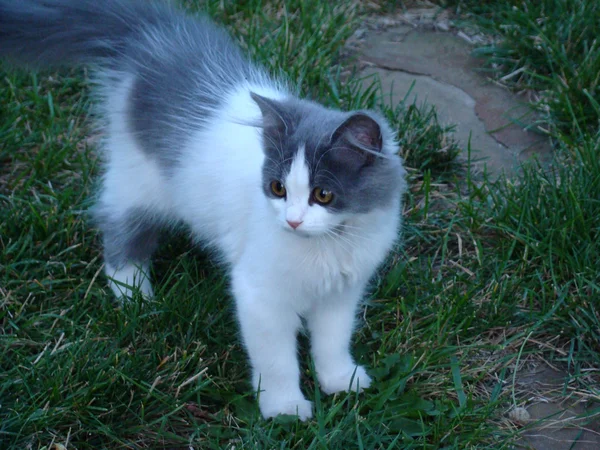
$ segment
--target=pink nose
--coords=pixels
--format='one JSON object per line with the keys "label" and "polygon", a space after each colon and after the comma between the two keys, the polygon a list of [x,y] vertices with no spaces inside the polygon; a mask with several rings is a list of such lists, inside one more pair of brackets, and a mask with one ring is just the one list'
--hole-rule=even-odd
{"label": "pink nose", "polygon": [[290,226],[291,228],[295,229],[300,226],[303,222],[301,221],[297,221],[299,222],[287,220],[287,222]]}

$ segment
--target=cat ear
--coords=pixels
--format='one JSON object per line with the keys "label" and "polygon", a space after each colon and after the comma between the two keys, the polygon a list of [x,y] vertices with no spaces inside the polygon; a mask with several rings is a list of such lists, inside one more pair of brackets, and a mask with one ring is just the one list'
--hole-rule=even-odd
{"label": "cat ear", "polygon": [[383,140],[380,125],[372,118],[366,114],[362,113],[355,113],[343,122],[334,132],[332,138],[334,145],[342,145],[348,147],[354,151],[355,155],[347,155],[350,157],[360,157],[364,159],[364,163],[369,164],[375,160],[376,155],[382,151],[383,145]]}
{"label": "cat ear", "polygon": [[281,105],[281,104],[276,101],[259,95],[253,92],[250,92],[251,97],[259,107],[261,111],[263,119],[263,125],[265,132],[272,134],[276,133],[282,135],[287,134],[288,128],[285,118],[285,114]]}

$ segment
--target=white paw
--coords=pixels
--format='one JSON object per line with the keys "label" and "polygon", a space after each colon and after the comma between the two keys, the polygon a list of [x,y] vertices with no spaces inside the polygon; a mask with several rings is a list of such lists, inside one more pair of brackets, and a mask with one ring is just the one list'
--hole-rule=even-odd
{"label": "white paw", "polygon": [[272,418],[281,415],[297,415],[302,422],[312,417],[312,403],[300,395],[299,397],[295,398],[283,397],[285,398],[275,398],[272,396],[265,396],[261,395],[259,402],[260,411],[265,419]]}
{"label": "white paw", "polygon": [[117,298],[123,300],[131,300],[136,290],[140,292],[144,298],[149,299],[153,297],[153,290],[147,274],[147,269],[143,270],[136,266],[132,265],[127,265],[121,269],[117,270],[107,264],[106,267],[106,273],[109,278],[109,285]]}
{"label": "white paw", "polygon": [[327,394],[333,394],[338,392],[363,390],[369,387],[371,383],[371,379],[367,374],[365,370],[362,366],[347,366],[341,370],[324,374],[320,373],[318,374],[321,390]]}

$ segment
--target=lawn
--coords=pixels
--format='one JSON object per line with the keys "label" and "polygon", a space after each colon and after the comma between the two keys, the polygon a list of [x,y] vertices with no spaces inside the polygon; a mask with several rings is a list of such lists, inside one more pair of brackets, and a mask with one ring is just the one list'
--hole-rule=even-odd
{"label": "lawn", "polygon": [[305,94],[326,104],[346,109],[368,107],[380,109],[396,127],[409,171],[410,191],[407,195],[403,241],[374,281],[354,343],[355,358],[367,365],[375,383],[364,393],[325,397],[319,392],[302,337],[303,387],[315,406],[316,418],[304,424],[291,417],[262,421],[248,383],[248,366],[238,335],[225,275],[208,255],[193,247],[184,230],[163,241],[155,262],[156,299],[116,305],[103,278],[100,241],[87,216],[99,170],[95,133],[91,125],[88,73],[83,69],[35,74],[3,70],[0,85],[0,449],[217,448],[373,449],[508,448],[521,431],[506,415],[511,408],[527,403],[527,393],[515,389],[515,369],[547,362],[570,374],[563,393],[577,399],[600,401],[600,41],[600,3],[581,0],[469,1],[440,1],[469,25],[481,27],[496,43],[477,50],[489,75],[516,90],[530,90],[557,155],[550,171],[531,162],[511,179],[492,180],[472,173],[467,164],[459,163],[451,131],[439,125],[433,108],[408,104],[390,104],[374,78],[372,88],[362,91],[362,81],[350,71],[351,61],[340,56],[344,44],[367,14],[391,12],[403,2],[331,2],[302,0],[190,1],[182,2],[191,10],[204,10],[229,28],[252,56],[276,72],[282,70]]}

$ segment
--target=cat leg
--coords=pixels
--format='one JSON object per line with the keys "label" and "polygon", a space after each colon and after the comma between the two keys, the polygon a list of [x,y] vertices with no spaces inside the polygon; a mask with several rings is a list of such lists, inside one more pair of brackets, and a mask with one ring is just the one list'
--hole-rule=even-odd
{"label": "cat leg", "polygon": [[[151,297],[153,293],[149,277],[150,259],[157,246],[160,228],[171,213],[171,200],[169,196],[165,178],[162,174],[158,162],[147,156],[126,129],[127,118],[116,112],[111,118],[108,137],[104,149],[107,155],[106,171],[102,179],[102,187],[99,200],[93,211],[97,225],[101,232],[104,247],[105,271],[111,288],[118,298],[131,298],[136,289],[146,297]],[[126,107],[120,104],[129,97],[125,94],[113,98],[117,112]]]}
{"label": "cat leg", "polygon": [[126,211],[113,210],[109,216],[98,222],[102,233],[104,248],[105,272],[109,279],[109,285],[117,298],[124,298],[131,299],[136,289],[143,295],[148,298],[152,297],[153,293],[149,277],[150,259],[158,244],[159,226],[152,216],[142,210],[131,209]]}
{"label": "cat leg", "polygon": [[312,403],[306,399],[299,388],[300,373],[297,355],[297,332],[301,324],[300,318],[285,301],[278,302],[276,297],[282,293],[257,290],[257,284],[245,279],[234,271],[232,278],[232,283],[243,340],[252,365],[252,385],[254,390],[258,392],[259,408],[264,418],[271,418],[280,414],[297,415],[302,421],[312,417]]}
{"label": "cat leg", "polygon": [[344,391],[361,389],[370,387],[371,380],[362,366],[357,366],[350,353],[350,344],[354,327],[356,310],[363,293],[363,287],[356,286],[341,293],[332,295],[328,298],[318,302],[314,305],[306,316],[307,323],[311,336],[311,350],[320,386],[323,391],[328,394]]}
{"label": "cat leg", "polygon": [[[93,210],[94,219],[101,233],[104,249],[105,272],[109,280],[109,285],[117,298],[130,300],[137,289],[146,298],[152,297],[153,293],[149,277],[150,259],[157,246],[161,221],[158,177],[152,177],[152,171],[145,167],[143,157],[127,165],[117,159],[118,164],[112,161],[103,180],[103,186],[98,203]],[[129,149],[124,147],[123,152]]]}

